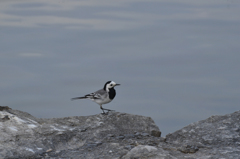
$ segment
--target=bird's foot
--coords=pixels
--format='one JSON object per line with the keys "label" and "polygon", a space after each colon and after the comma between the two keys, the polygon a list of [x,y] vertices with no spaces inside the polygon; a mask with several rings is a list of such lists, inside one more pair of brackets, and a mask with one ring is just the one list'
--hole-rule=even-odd
{"label": "bird's foot", "polygon": [[[103,113],[101,114],[106,115],[107,115],[109,111],[115,111],[113,110],[102,108]],[[104,112],[105,109],[107,112]]]}
{"label": "bird's foot", "polygon": [[110,111],[114,111],[116,110],[112,110],[103,108],[102,110],[105,110],[109,112]]}
{"label": "bird's foot", "polygon": [[102,112],[104,113],[100,113],[103,115],[108,115],[108,112]]}

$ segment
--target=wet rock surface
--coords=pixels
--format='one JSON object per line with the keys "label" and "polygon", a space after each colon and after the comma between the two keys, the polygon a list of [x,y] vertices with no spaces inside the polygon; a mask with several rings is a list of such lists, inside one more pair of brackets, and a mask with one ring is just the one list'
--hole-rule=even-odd
{"label": "wet rock surface", "polygon": [[56,158],[60,158],[113,159],[131,159],[136,158],[141,159],[148,158],[152,159],[195,158],[239,158],[240,154],[240,111],[228,115],[220,116],[213,116],[207,119],[189,125],[180,130],[168,135],[164,138],[160,137],[161,133],[159,129],[151,118],[142,116],[116,112],[111,112],[107,115],[100,114],[89,116],[79,116],[62,118],[42,119],[36,118],[27,113],[9,108],[10,107],[0,107],[0,158]]}

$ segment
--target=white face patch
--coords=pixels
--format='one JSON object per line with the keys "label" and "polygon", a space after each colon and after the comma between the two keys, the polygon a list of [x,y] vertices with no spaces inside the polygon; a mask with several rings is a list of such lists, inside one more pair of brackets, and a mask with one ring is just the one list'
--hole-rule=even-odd
{"label": "white face patch", "polygon": [[110,82],[110,83],[106,85],[106,90],[109,91],[109,89],[114,87],[115,85],[116,87],[116,83],[113,81]]}

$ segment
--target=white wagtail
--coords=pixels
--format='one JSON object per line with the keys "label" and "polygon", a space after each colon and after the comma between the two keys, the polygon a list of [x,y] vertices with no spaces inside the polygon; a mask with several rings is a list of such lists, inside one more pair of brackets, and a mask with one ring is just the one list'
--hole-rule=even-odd
{"label": "white wagtail", "polygon": [[111,111],[113,110],[103,108],[102,105],[102,104],[106,104],[112,101],[114,98],[116,94],[116,92],[114,88],[114,87],[119,85],[121,84],[117,84],[113,81],[109,81],[104,85],[103,89],[101,89],[97,91],[86,95],[82,97],[78,97],[72,98],[72,100],[81,99],[90,99],[100,105],[100,109],[102,109],[103,113],[104,114],[105,114],[104,110]]}

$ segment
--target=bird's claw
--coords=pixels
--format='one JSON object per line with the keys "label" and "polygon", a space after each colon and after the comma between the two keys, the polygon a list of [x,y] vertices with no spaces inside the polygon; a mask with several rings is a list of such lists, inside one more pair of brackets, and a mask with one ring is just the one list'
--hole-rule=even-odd
{"label": "bird's claw", "polygon": [[103,115],[108,115],[108,112],[102,112],[104,113],[100,113]]}
{"label": "bird's claw", "polygon": [[[107,115],[108,115],[109,110],[110,111],[114,111],[116,110],[105,109],[101,109],[103,110],[103,113],[100,114]],[[106,112],[104,112],[104,110],[108,111]]]}

